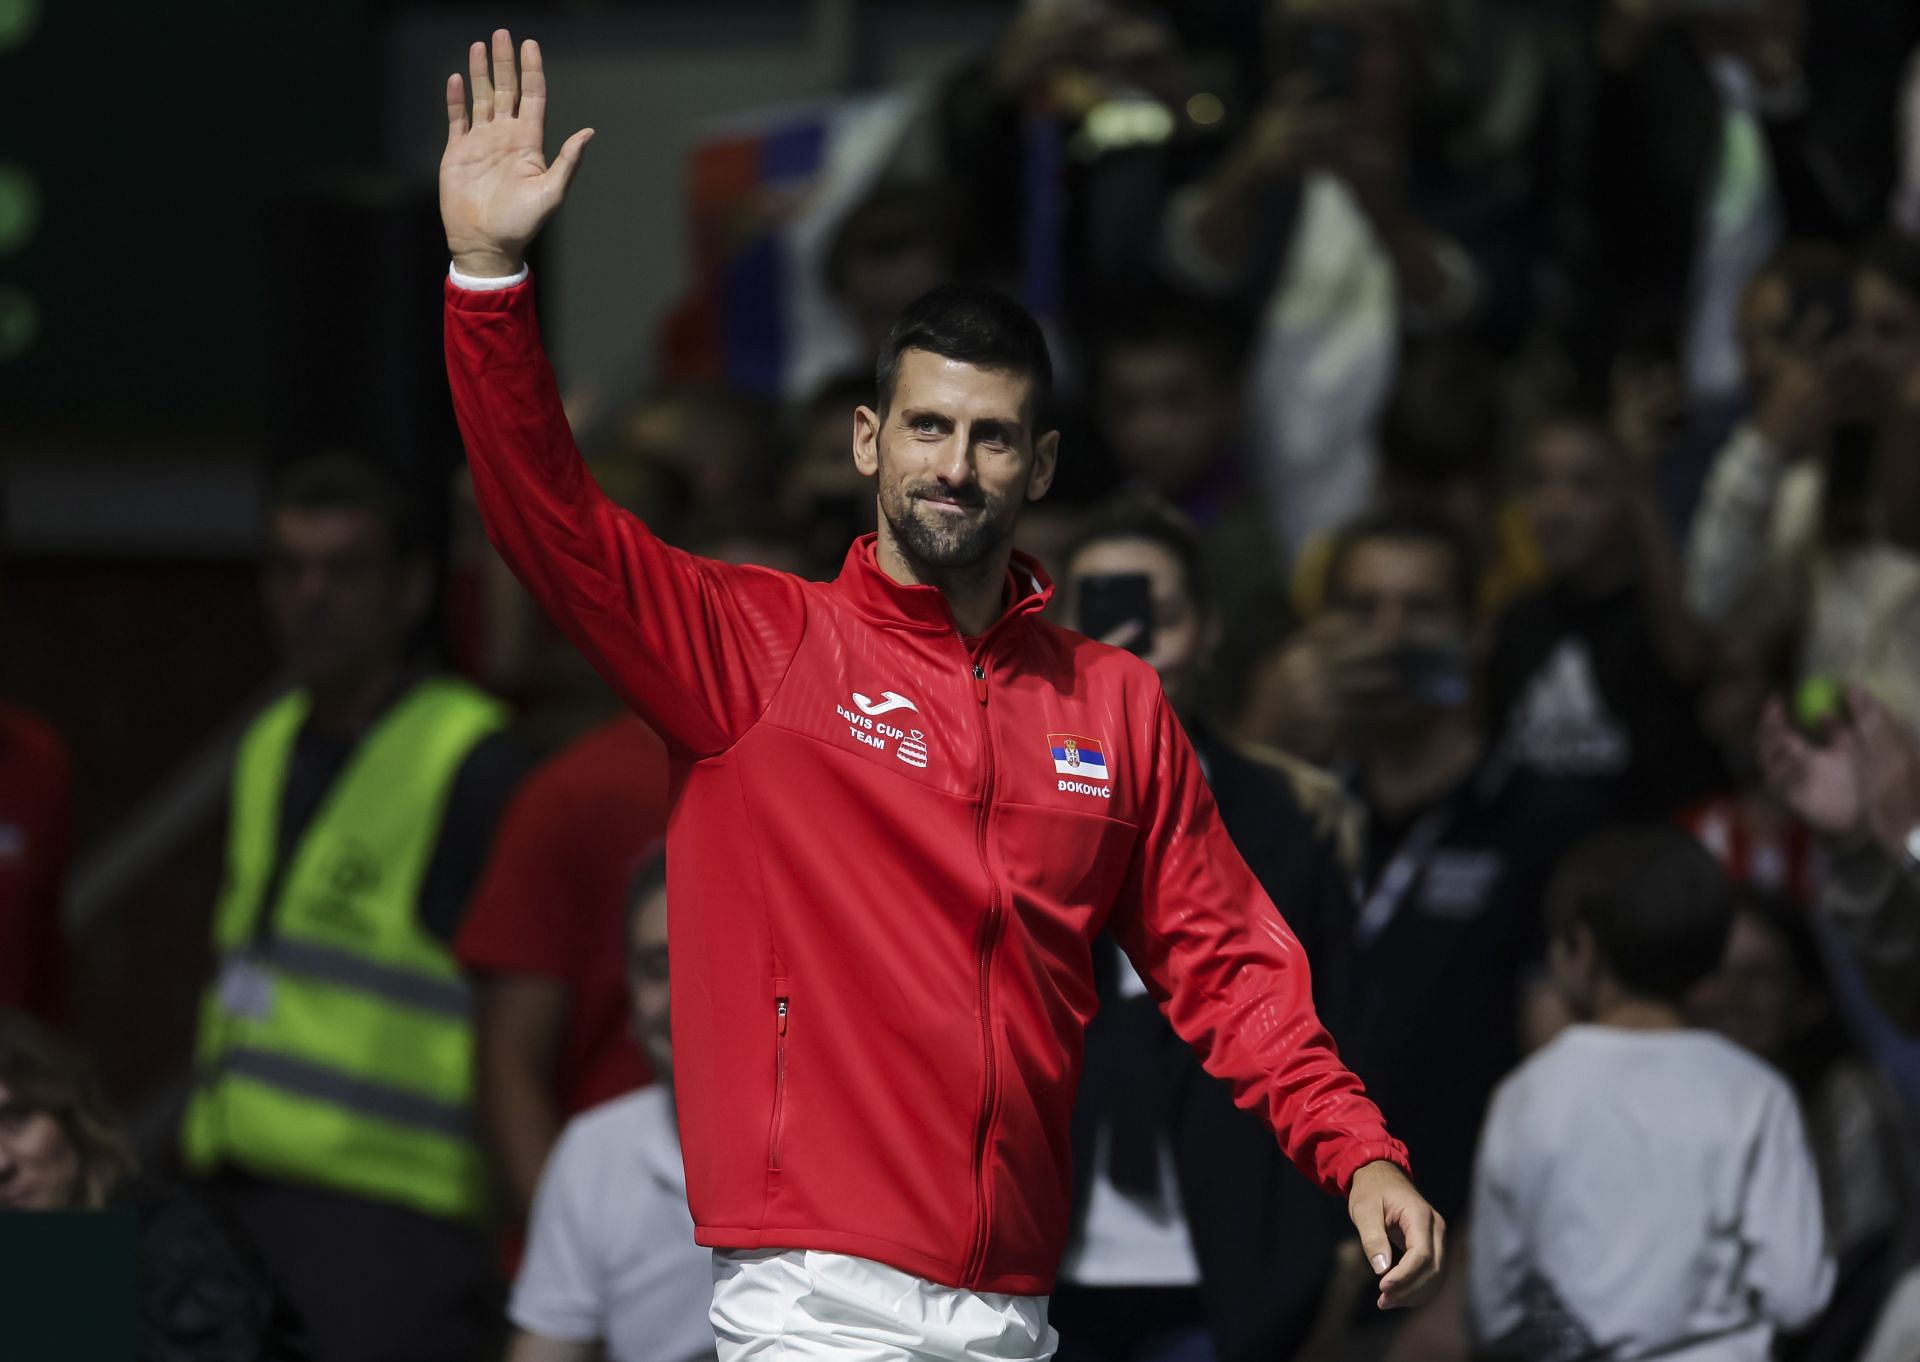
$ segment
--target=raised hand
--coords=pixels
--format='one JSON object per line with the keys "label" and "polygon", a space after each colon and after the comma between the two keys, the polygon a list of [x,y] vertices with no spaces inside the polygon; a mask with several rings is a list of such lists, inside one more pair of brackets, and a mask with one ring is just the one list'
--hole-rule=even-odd
{"label": "raised hand", "polygon": [[459,74],[450,75],[446,89],[449,135],[440,168],[439,184],[442,218],[454,264],[463,273],[487,278],[512,275],[522,267],[526,247],[560,205],[593,129],[582,129],[568,138],[550,165],[544,156],[545,78],[538,44],[530,39],[522,44],[517,76],[511,35],[503,28],[492,35],[490,71],[488,45],[476,41],[468,51],[473,113],[468,114],[467,85]]}
{"label": "raised hand", "polygon": [[1825,745],[1815,743],[1795,730],[1780,700],[1769,702],[1756,737],[1757,757],[1768,788],[1802,821],[1825,840],[1843,843],[1859,839],[1866,832],[1866,811],[1858,740],[1848,725],[1838,725]]}

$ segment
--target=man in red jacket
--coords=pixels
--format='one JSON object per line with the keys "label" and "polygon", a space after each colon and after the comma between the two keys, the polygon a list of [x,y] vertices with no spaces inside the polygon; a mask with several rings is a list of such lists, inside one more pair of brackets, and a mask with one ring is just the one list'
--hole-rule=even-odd
{"label": "man in red jacket", "polygon": [[1068,1127],[1084,1028],[1096,1005],[1088,943],[1109,926],[1173,1026],[1310,1177],[1346,1198],[1387,1307],[1415,1302],[1438,1277],[1444,1227],[1406,1177],[1406,1156],[1314,1017],[1306,962],[1225,833],[1191,748],[1147,665],[1038,618],[1052,588],[1038,565],[1009,547],[1022,503],[1044,495],[1054,472],[1058,435],[1043,425],[1052,377],[1043,337],[1023,309],[989,290],[943,287],[908,308],[881,353],[877,408],[856,413],[853,459],[877,484],[880,532],[857,541],[831,584],[701,559],[669,547],[599,493],[574,446],[539,338],[523,252],[561,200],[591,131],[574,134],[549,167],[541,150],[546,89],[538,51],[500,32],[470,50],[471,116],[461,76],[450,78],[440,201],[453,259],[446,312],[449,379],[490,538],[546,610],[666,743],[672,770],[669,845],[677,1104],[696,1236],[716,1250],[713,1316],[722,1359],[762,1357],[802,1340],[809,1355],[869,1359],[1046,1358],[1054,1344],[1044,1309],[1069,1221]]}

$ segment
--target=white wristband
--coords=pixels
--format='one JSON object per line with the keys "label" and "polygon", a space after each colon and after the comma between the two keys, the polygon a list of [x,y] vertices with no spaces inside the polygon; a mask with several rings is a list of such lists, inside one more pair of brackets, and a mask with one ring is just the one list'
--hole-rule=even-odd
{"label": "white wristband", "polygon": [[500,291],[514,286],[529,278],[530,270],[525,263],[514,275],[495,277],[474,276],[463,273],[450,263],[449,278],[456,287],[469,291]]}

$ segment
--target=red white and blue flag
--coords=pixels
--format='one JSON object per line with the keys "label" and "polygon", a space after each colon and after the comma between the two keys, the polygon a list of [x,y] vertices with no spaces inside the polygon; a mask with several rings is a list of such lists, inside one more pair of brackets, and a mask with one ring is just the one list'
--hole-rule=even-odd
{"label": "red white and blue flag", "polygon": [[833,233],[844,216],[881,178],[920,103],[917,90],[843,97],[749,112],[709,126],[689,154],[687,165],[691,239],[697,284],[668,319],[663,345],[667,377],[683,381],[720,381],[747,392],[803,398],[824,379],[866,360],[851,327],[826,292],[823,260]]}
{"label": "red white and blue flag", "polygon": [[1103,741],[1068,734],[1049,734],[1049,744],[1057,773],[1091,781],[1109,781],[1110,772]]}

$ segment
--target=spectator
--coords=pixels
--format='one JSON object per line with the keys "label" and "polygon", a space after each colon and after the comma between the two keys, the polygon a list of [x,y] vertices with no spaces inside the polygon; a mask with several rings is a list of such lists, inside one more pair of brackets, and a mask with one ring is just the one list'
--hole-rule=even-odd
{"label": "spectator", "polygon": [[1209,690],[1204,707],[1213,713],[1233,703],[1253,662],[1280,641],[1287,627],[1289,604],[1278,548],[1249,478],[1240,438],[1240,355],[1222,320],[1197,313],[1160,310],[1116,318],[1099,329],[1092,366],[1092,404],[1101,438],[1132,485],[1166,501],[1188,517],[1200,534],[1216,636],[1206,670]]}
{"label": "spectator", "polygon": [[1851,688],[1846,706],[1820,742],[1794,727],[1780,701],[1769,705],[1758,738],[1760,762],[1771,790],[1824,840],[1832,852],[1832,877],[1822,907],[1847,940],[1881,1012],[1908,1035],[1920,1035],[1920,884],[1916,884],[1916,865],[1920,865],[1920,746],[1909,729],[1862,687]]}
{"label": "spectator", "polygon": [[1471,549],[1449,520],[1384,511],[1353,524],[1338,537],[1329,566],[1327,615],[1288,650],[1305,725],[1318,725],[1333,733],[1333,752],[1367,814],[1366,857],[1353,933],[1355,994],[1328,1022],[1383,1109],[1416,1133],[1423,1169],[1442,1214],[1464,1211],[1475,1134],[1488,1094],[1520,1054],[1518,1020],[1544,947],[1537,915],[1541,892],[1557,856],[1595,815],[1589,791],[1515,767],[1490,747],[1478,720],[1472,684],[1476,569]]}
{"label": "spectator", "polygon": [[[1902,401],[1893,385],[1920,364],[1920,267],[1896,280],[1892,255],[1877,255],[1850,280],[1843,260],[1827,250],[1795,249],[1782,254],[1750,288],[1743,322],[1755,381],[1755,414],[1718,453],[1688,549],[1687,594],[1695,614],[1714,627],[1761,633],[1793,628],[1798,633],[1799,677],[1830,693],[1834,684],[1860,679],[1909,720],[1920,715],[1920,557],[1888,539],[1882,529],[1903,509],[1897,493],[1873,489],[1879,426],[1897,432]],[[1905,472],[1892,447],[1879,471],[1891,478]]]}
{"label": "spectator", "polygon": [[[1073,1232],[1049,1309],[1062,1335],[1060,1360],[1259,1359],[1292,1356],[1313,1318],[1339,1240],[1312,1192],[1289,1174],[1272,1136],[1236,1109],[1160,1015],[1146,988],[1108,936],[1094,945],[1102,1007],[1087,1032],[1083,1077],[1073,1125],[1076,1176]],[[1199,755],[1226,827],[1313,961],[1316,1003],[1326,1016],[1338,991],[1352,906],[1348,872],[1334,851],[1348,801],[1331,778],[1276,754],[1252,753],[1223,740],[1195,711],[1220,627],[1211,603],[1200,537],[1178,512],[1153,498],[1123,498],[1096,513],[1063,563],[1068,618],[1084,630],[1123,640],[1155,667]],[[1144,614],[1117,617],[1102,605],[1104,586],[1127,577],[1145,579]]]}
{"label": "spectator", "polygon": [[68,973],[66,940],[60,914],[63,884],[72,847],[71,770],[66,748],[54,731],[25,710],[0,704],[0,1007],[24,1009],[49,1021],[60,1021],[65,1010]]}
{"label": "spectator", "polygon": [[1460,243],[1430,220],[1406,171],[1410,114],[1418,78],[1419,50],[1403,8],[1382,0],[1352,0],[1331,6],[1284,0],[1273,9],[1269,94],[1258,115],[1207,175],[1170,198],[1163,219],[1168,268],[1177,283],[1218,298],[1245,294],[1262,300],[1248,382],[1248,433],[1276,536],[1289,558],[1316,532],[1359,511],[1369,497],[1376,467],[1371,427],[1392,386],[1401,331],[1432,334],[1470,317],[1480,298],[1482,274]]}
{"label": "spectator", "polygon": [[517,1329],[508,1362],[589,1362],[604,1355],[614,1362],[690,1362],[715,1355],[715,1340],[706,1312],[712,1286],[711,1253],[695,1244],[673,1103],[668,968],[668,918],[665,858],[657,844],[649,849],[631,886],[624,932],[630,1025],[658,1082],[615,1099],[570,1120],[540,1180],[527,1259],[513,1292],[509,1313]]}
{"label": "spectator", "polygon": [[199,1078],[182,1127],[183,1153],[247,1229],[309,1325],[320,1362],[469,1357],[490,1346],[496,1283],[480,1221],[487,1211],[486,1166],[472,1135],[472,1001],[450,950],[497,821],[523,766],[500,706],[466,684],[434,674],[410,649],[432,597],[432,573],[405,505],[381,476],[348,456],[328,456],[290,468],[271,496],[263,587],[271,629],[295,687],[251,722],[234,764],[225,880],[212,929],[218,976],[205,991],[195,1063]]}
{"label": "spectator", "polygon": [[952,192],[936,182],[884,185],[851,209],[833,234],[825,260],[828,292],[853,324],[861,349],[852,359],[859,367],[872,363],[899,314],[920,295],[959,276],[965,253],[961,235],[968,220]]}
{"label": "spectator", "polygon": [[1701,692],[1700,724],[1716,746],[1729,786],[1683,812],[1681,823],[1705,846],[1736,885],[1750,886],[1766,894],[1787,895],[1808,909],[1818,901],[1824,866],[1817,839],[1766,785],[1756,755],[1755,740],[1768,697],[1786,686],[1791,664],[1782,647],[1767,648],[1752,638],[1733,635],[1715,641],[1707,680]]}
{"label": "spectator", "polygon": [[478,1110],[513,1222],[525,1220],[541,1170],[567,1119],[647,1083],[648,1071],[630,1033],[630,1013],[620,961],[604,944],[616,938],[628,886],[649,845],[666,831],[666,753],[658,738],[638,720],[624,714],[586,733],[530,775],[507,809],[454,948],[461,964],[476,977],[476,1093]]}
{"label": "spectator", "polygon": [[[1590,205],[1600,249],[1593,286],[1598,315],[1612,320],[1608,341],[1617,345],[1630,327],[1650,324],[1668,337],[1663,348],[1679,364],[1692,420],[1690,437],[1673,461],[1669,494],[1683,526],[1690,515],[1703,469],[1696,461],[1717,445],[1742,410],[1745,368],[1738,336],[1742,292],[1782,238],[1850,237],[1868,228],[1881,212],[1890,178],[1892,66],[1905,52],[1854,52],[1845,64],[1813,60],[1834,20],[1820,11],[1882,6],[1807,6],[1804,0],[1769,0],[1726,13],[1685,13],[1678,6],[1609,0],[1600,23],[1599,54],[1602,73],[1592,124]],[[1885,84],[1885,97],[1876,107],[1864,107],[1852,91]]]}
{"label": "spectator", "polygon": [[[1477,590],[1479,612],[1491,618],[1520,596],[1545,585],[1547,569],[1523,502],[1503,496],[1500,459],[1505,442],[1505,416],[1498,369],[1486,355],[1461,345],[1436,344],[1415,348],[1405,359],[1394,392],[1381,416],[1379,435],[1381,471],[1373,500],[1391,510],[1440,513],[1452,521],[1473,546],[1482,568]],[[1293,597],[1298,615],[1311,620],[1324,605],[1325,571],[1334,536],[1322,532],[1309,541],[1294,568]]]}
{"label": "spectator", "polygon": [[[0,1010],[0,1212],[119,1210],[137,1217],[134,1276],[140,1362],[299,1362],[307,1356],[299,1325],[249,1245],[196,1197],[138,1173],[132,1142],[85,1059],[24,1013]],[[33,1303],[13,1298],[8,1310],[31,1320]],[[119,1265],[101,1264],[103,1281],[110,1280]],[[18,1337],[18,1317],[8,1328]]]}
{"label": "spectator", "polygon": [[1721,959],[1731,924],[1727,884],[1710,857],[1676,829],[1620,827],[1583,842],[1556,873],[1548,895],[1554,985],[1578,1021],[1500,1084],[1477,1158],[1469,1280],[1473,1325],[1487,1356],[1554,1362],[1604,1355],[1766,1359],[1776,1334],[1810,1321],[1830,1296],[1834,1268],[1823,1247],[1818,1184],[1792,1091],[1783,1079],[1724,1040],[1686,1027],[1681,1000]]}
{"label": "spectator", "polygon": [[1687,1010],[1693,1023],[1716,1031],[1773,1065],[1788,1079],[1801,1103],[1821,1192],[1827,1240],[1839,1269],[1833,1303],[1797,1357],[1856,1359],[1891,1280],[1894,1244],[1913,1188],[1910,1147],[1896,1096],[1850,1036],[1835,1000],[1812,920],[1803,906],[1780,896],[1742,890],[1735,895],[1733,925],[1721,967],[1692,993]]}
{"label": "spectator", "polygon": [[876,515],[870,490],[851,459],[855,410],[876,402],[872,371],[860,371],[827,380],[796,413],[789,445],[793,452],[782,485],[778,512],[790,526],[800,527],[805,537],[810,577],[829,573],[836,568],[843,546],[857,535],[874,531]]}
{"label": "spectator", "polygon": [[1664,402],[1665,379],[1635,372],[1622,381],[1624,414],[1611,431],[1601,419],[1569,410],[1538,425],[1528,445],[1529,513],[1552,574],[1548,586],[1511,607],[1499,620],[1488,673],[1490,723],[1513,760],[1555,778],[1591,783],[1599,803],[1628,816],[1663,818],[1722,783],[1717,757],[1697,721],[1697,701],[1709,644],[1684,607],[1680,565],[1660,506],[1655,478],[1661,444],[1639,409]]}

